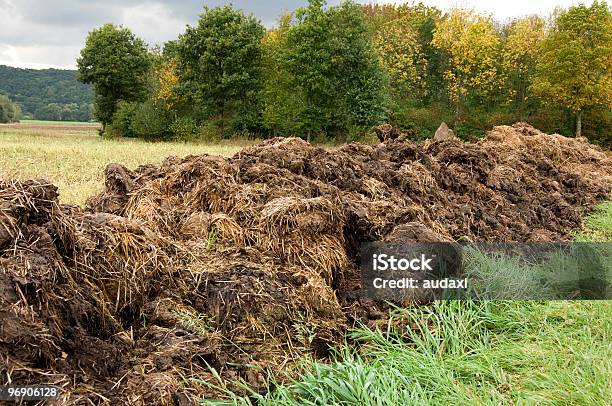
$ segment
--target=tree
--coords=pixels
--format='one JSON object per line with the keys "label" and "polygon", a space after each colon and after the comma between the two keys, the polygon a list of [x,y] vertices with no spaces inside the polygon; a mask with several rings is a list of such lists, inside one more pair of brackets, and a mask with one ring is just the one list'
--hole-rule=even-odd
{"label": "tree", "polygon": [[120,101],[132,102],[145,100],[147,93],[147,87],[148,75],[151,62],[146,46],[142,40],[136,37],[129,29],[110,24],[105,25],[89,33],[85,46],[81,51],[81,56],[77,60],[79,78],[82,82],[93,84],[95,92],[94,107],[94,114],[103,123],[103,130],[110,123]]}
{"label": "tree", "polygon": [[[376,48],[391,79],[391,92],[400,103],[406,102],[406,94],[410,92],[409,99],[423,103],[429,102],[432,97],[441,94],[440,89],[444,87],[439,67],[440,63],[440,52],[431,43],[436,23],[440,18],[440,12],[437,8],[427,6],[422,3],[398,5],[386,4],[381,5],[375,4],[361,6],[370,23],[374,27]],[[401,84],[407,79],[408,83]],[[408,89],[403,85],[408,84]]]}
{"label": "tree", "polygon": [[18,122],[20,118],[21,114],[21,110],[19,106],[11,101],[9,98],[3,95],[0,95],[0,123],[9,123]]}
{"label": "tree", "polygon": [[448,60],[444,75],[448,85],[450,97],[455,105],[455,128],[460,120],[460,107],[463,98],[472,93],[492,91],[497,85],[498,77],[496,61],[499,44],[499,39],[493,25],[488,19],[467,10],[453,9],[436,27],[433,37],[432,44],[446,53]]}
{"label": "tree", "polygon": [[562,12],[558,16],[549,34],[542,44],[537,65],[533,89],[539,95],[572,110],[576,116],[576,136],[582,136],[582,113],[586,108],[598,105],[612,107],[612,14],[606,3],[595,1],[590,7],[579,5]]}
{"label": "tree", "polygon": [[282,58],[283,64],[290,74],[293,82],[292,87],[303,94],[305,103],[304,116],[305,128],[309,137],[311,132],[336,132],[345,134],[354,128],[365,128],[381,122],[384,118],[385,108],[385,85],[386,77],[372,43],[372,35],[364,14],[360,7],[348,0],[337,7],[324,8],[325,2],[321,0],[310,0],[307,8],[298,9],[296,13],[296,22],[288,31]]}
{"label": "tree", "polygon": [[406,99],[409,95],[416,98],[426,92],[427,62],[418,41],[418,34],[406,16],[383,24],[378,30],[375,37],[375,47],[380,55],[384,66],[390,78],[390,90],[397,98]]}
{"label": "tree", "polygon": [[529,17],[513,20],[506,28],[506,34],[503,42],[502,59],[502,65],[507,76],[508,87],[508,91],[514,99],[516,104],[522,115],[526,112],[526,104],[530,98],[530,88],[531,82],[535,73],[535,68],[540,45],[544,38],[545,34],[544,30],[545,22],[540,16],[530,16]]}
{"label": "tree", "polygon": [[263,50],[263,68],[264,88],[262,93],[263,105],[263,125],[275,136],[281,134],[298,134],[306,130],[303,121],[305,106],[304,94],[294,87],[294,78],[285,67],[282,57],[284,48],[286,49],[287,34],[291,26],[293,14],[287,13],[280,17],[278,27],[270,30],[265,34],[262,44]]}
{"label": "tree", "polygon": [[203,120],[219,117],[222,125],[227,119],[235,119],[238,113],[249,114],[246,108],[256,98],[261,87],[262,52],[261,43],[265,30],[262,24],[252,15],[247,16],[229,6],[212,8],[205,7],[196,27],[187,27],[186,31],[173,46],[173,50],[176,54],[178,63],[179,86],[184,95],[191,98],[201,111],[195,113],[200,115]]}

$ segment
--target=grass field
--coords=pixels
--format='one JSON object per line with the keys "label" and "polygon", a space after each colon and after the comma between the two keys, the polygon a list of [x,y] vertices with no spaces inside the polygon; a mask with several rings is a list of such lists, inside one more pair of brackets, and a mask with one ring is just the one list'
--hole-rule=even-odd
{"label": "grass field", "polygon": [[145,163],[157,163],[172,155],[181,156],[206,153],[227,156],[231,156],[249,143],[245,142],[220,143],[212,145],[181,143],[152,143],[134,139],[114,140],[103,139],[97,135],[98,125],[89,123],[39,122],[30,121],[22,123],[9,125],[0,125],[0,178],[19,179],[45,178],[59,187],[61,201],[65,203],[83,204],[86,198],[102,190],[104,182],[103,171],[108,163],[120,163],[132,168]]}
{"label": "grass field", "polygon": [[54,121],[42,120],[26,119],[22,119],[19,124],[28,125],[36,125],[59,126],[80,126],[87,125],[99,127],[99,123],[72,121]]}
{"label": "grass field", "polygon": [[[243,398],[227,392],[227,400],[215,403],[281,405],[512,405],[607,405],[612,397],[612,364],[612,301],[594,302],[501,302],[438,302],[422,308],[398,309],[393,317],[409,320],[410,330],[383,329],[375,331],[363,328],[352,331],[348,338],[352,344],[337,348],[335,361],[327,364],[306,360],[297,375],[292,371],[293,380],[283,384],[270,383],[270,392],[265,395],[256,394]],[[109,162],[119,162],[131,167],[150,162],[158,162],[167,156],[200,153],[231,155],[249,143],[233,143],[210,145],[171,143],[147,143],[136,140],[104,140],[97,136],[97,126],[88,124],[30,123],[0,127],[0,178],[45,178],[60,186],[62,201],[82,204],[85,198],[103,189],[103,169]],[[578,241],[612,241],[612,203],[602,204],[600,211],[586,219],[587,230],[575,236]],[[223,386],[221,381],[200,384]]]}

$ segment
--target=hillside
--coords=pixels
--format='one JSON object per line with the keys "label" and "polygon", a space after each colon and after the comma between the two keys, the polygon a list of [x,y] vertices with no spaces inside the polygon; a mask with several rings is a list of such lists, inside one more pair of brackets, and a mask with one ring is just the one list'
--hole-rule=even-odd
{"label": "hillside", "polygon": [[89,121],[93,118],[91,112],[93,100],[93,91],[91,86],[80,83],[76,78],[77,72],[73,70],[46,69],[42,70],[17,68],[0,65],[0,94],[4,94],[21,106],[24,116],[44,120]]}

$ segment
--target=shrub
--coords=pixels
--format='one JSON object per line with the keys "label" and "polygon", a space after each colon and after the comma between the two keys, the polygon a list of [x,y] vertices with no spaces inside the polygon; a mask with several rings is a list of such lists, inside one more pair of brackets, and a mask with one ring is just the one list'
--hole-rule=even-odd
{"label": "shrub", "polygon": [[118,106],[117,110],[113,116],[111,125],[106,127],[107,136],[115,136],[128,137],[132,138],[137,136],[137,135],[134,129],[134,122],[136,114],[139,108],[139,103],[121,101]]}
{"label": "shrub", "polygon": [[171,122],[168,111],[164,109],[164,107],[150,100],[138,105],[138,108],[136,109],[133,121],[133,129],[136,136],[150,140],[159,140],[171,138],[172,134],[170,130],[170,124]]}
{"label": "shrub", "polygon": [[173,121],[169,129],[175,139],[182,141],[186,141],[193,140],[198,132],[198,128],[197,124],[193,118],[189,117],[179,117]]}
{"label": "shrub", "polygon": [[21,114],[21,110],[19,106],[11,101],[9,98],[3,95],[0,95],[0,123],[9,123],[18,122],[20,118]]}
{"label": "shrub", "polygon": [[211,121],[213,120],[207,121],[198,129],[197,139],[206,142],[217,142],[224,138],[224,131],[217,121]]}
{"label": "shrub", "polygon": [[453,122],[453,118],[449,109],[442,105],[433,105],[426,107],[421,107],[415,106],[409,103],[402,103],[395,106],[390,116],[390,123],[398,127],[405,132],[414,132],[417,139],[425,139],[433,137],[437,129],[443,121],[452,127]]}
{"label": "shrub", "polygon": [[587,137],[590,141],[609,148],[612,148],[612,109],[603,107],[598,107],[586,111],[585,114],[583,126],[583,135]]}

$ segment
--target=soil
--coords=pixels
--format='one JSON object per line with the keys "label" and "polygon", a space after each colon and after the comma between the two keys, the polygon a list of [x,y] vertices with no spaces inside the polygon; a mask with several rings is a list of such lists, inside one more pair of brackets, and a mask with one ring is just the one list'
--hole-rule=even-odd
{"label": "soil", "polygon": [[144,166],[131,170],[115,163],[106,167],[106,191],[89,199],[86,209],[60,204],[56,187],[43,180],[0,182],[0,384],[58,384],[65,389],[57,404],[191,405],[203,398],[223,398],[220,386],[244,392],[235,382],[242,381],[256,391],[265,391],[264,379],[269,373],[282,381],[305,355],[327,359],[330,345],[341,343],[346,329],[356,324],[378,325],[385,320],[386,305],[359,298],[359,244],[370,241],[437,241],[465,239],[475,241],[564,241],[582,227],[581,217],[612,192],[612,159],[585,140],[545,134],[522,122],[511,126],[496,127],[483,139],[469,144],[456,139],[415,143],[400,135],[384,135],[385,141],[375,146],[352,143],[330,153],[296,138],[273,138],[227,159],[205,155],[166,159],[160,166]]}

